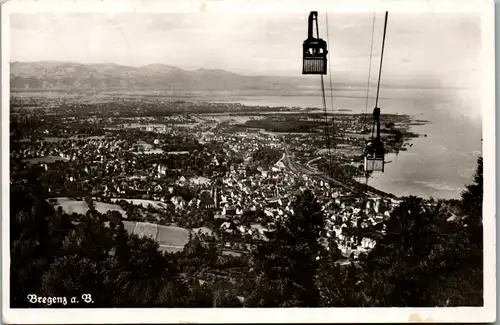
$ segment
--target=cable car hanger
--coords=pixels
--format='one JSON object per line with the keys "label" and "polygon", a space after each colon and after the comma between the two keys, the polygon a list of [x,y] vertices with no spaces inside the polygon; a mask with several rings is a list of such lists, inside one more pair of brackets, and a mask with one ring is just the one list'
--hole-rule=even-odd
{"label": "cable car hanger", "polygon": [[373,172],[384,172],[385,158],[385,148],[380,136],[380,109],[378,105],[380,86],[383,58],[385,43],[387,25],[388,13],[386,10],[385,17],[382,45],[380,63],[377,90],[375,107],[373,111],[373,121],[371,139],[366,145],[364,157],[364,169],[365,173],[370,174]]}

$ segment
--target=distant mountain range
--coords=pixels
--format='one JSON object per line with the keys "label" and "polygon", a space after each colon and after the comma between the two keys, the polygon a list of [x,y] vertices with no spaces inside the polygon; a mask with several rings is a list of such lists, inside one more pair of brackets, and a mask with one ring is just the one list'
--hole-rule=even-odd
{"label": "distant mountain range", "polygon": [[306,93],[310,90],[317,91],[317,80],[299,77],[245,76],[222,70],[199,69],[194,71],[190,71],[167,65],[159,64],[152,64],[140,67],[133,67],[114,64],[84,64],[68,62],[39,61],[41,62],[10,62],[10,86],[12,92],[21,91],[131,91],[135,90],[148,91],[180,92],[185,91],[222,91],[258,94],[289,94]]}

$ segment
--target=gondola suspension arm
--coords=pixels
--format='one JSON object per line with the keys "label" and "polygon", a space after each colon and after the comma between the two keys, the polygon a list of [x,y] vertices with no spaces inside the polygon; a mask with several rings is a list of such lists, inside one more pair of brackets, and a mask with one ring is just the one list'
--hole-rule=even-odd
{"label": "gondola suspension arm", "polygon": [[380,109],[378,106],[383,59],[387,26],[388,13],[386,10],[385,16],[383,37],[380,63],[375,107],[373,111],[373,118],[372,137],[371,142],[367,147],[365,154],[365,158],[364,167],[365,173],[370,173],[376,171],[384,172],[385,149],[382,141],[380,135]]}

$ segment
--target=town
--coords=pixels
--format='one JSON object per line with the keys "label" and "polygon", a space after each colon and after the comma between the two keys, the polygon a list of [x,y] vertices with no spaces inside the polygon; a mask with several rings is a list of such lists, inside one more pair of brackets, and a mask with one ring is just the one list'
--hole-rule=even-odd
{"label": "town", "polygon": [[[325,148],[324,116],[314,112],[248,112],[172,114],[161,116],[131,116],[126,109],[122,117],[119,110],[108,112],[103,116],[93,111],[79,116],[60,115],[66,106],[51,107],[52,114],[20,116],[14,107],[11,120],[15,126],[36,119],[37,127],[29,129],[31,134],[12,134],[11,158],[13,179],[23,172],[23,164],[35,165],[43,169],[42,175],[50,201],[68,214],[86,213],[88,197],[95,201],[97,209],[103,213],[112,210],[120,212],[129,232],[157,240],[162,250],[169,252],[181,251],[189,240],[189,231],[207,238],[217,238],[222,254],[237,255],[250,253],[256,242],[267,239],[266,234],[273,231],[276,222],[294,211],[291,206],[294,195],[306,189],[312,190],[328,220],[323,239],[336,238],[345,258],[355,259],[372,248],[377,237],[383,234],[382,221],[390,216],[391,209],[400,202],[396,197],[373,189],[366,190],[363,184],[355,180],[361,176],[363,138],[369,123],[367,117],[350,114],[335,114],[335,126],[329,126],[334,132],[334,148]],[[412,134],[406,131],[411,119],[398,115],[385,123],[400,136],[387,138],[395,150],[404,150],[405,142]],[[333,166],[333,179],[326,176]]]}

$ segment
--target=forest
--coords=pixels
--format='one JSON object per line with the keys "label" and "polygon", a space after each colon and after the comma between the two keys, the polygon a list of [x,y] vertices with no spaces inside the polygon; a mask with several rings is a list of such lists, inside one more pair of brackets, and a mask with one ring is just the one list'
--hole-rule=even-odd
{"label": "forest", "polygon": [[[92,207],[75,221],[47,202],[39,176],[35,174],[11,183],[10,206],[10,286],[11,308],[46,307],[60,308],[105,307],[387,307],[483,306],[483,229],[482,225],[483,163],[479,157],[474,180],[464,190],[458,202],[457,216],[453,221],[445,218],[446,205],[439,202],[431,207],[418,197],[407,196],[384,223],[385,235],[378,239],[375,248],[359,260],[346,265],[338,265],[340,254],[333,237],[325,247],[318,239],[324,228],[324,216],[313,194],[307,190],[299,194],[293,204],[295,213],[278,224],[268,241],[261,242],[250,257],[223,257],[216,246],[193,235],[181,253],[163,253],[155,241],[128,234],[119,216],[113,213],[101,214]],[[30,293],[42,297],[68,297],[67,304],[29,300]],[[91,303],[80,298],[90,293]],[[78,301],[71,302],[71,297],[78,297]]]}

